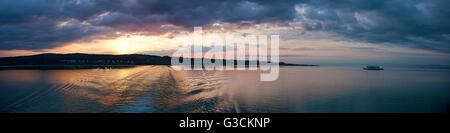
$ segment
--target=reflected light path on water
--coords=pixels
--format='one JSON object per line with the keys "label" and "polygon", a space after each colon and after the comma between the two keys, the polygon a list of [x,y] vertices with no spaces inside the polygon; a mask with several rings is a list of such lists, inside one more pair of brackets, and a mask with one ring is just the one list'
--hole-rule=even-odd
{"label": "reflected light path on water", "polygon": [[176,71],[168,66],[138,66],[138,67],[115,69],[44,70],[0,70],[0,112],[25,112],[42,113],[65,112],[123,112],[127,113],[140,112],[245,112],[294,112],[298,113],[307,112],[317,113],[326,112],[444,112],[449,110],[449,70],[442,70],[389,68],[384,71],[364,71],[360,68],[344,67],[281,67],[279,80],[272,82],[259,82],[260,71],[208,71],[204,70],[186,71]]}

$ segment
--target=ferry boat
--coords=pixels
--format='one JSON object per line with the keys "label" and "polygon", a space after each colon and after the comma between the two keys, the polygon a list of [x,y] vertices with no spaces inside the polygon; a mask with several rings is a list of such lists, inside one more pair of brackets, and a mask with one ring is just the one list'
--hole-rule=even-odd
{"label": "ferry boat", "polygon": [[379,66],[365,66],[367,67],[363,68],[363,70],[384,70],[384,68],[382,68]]}

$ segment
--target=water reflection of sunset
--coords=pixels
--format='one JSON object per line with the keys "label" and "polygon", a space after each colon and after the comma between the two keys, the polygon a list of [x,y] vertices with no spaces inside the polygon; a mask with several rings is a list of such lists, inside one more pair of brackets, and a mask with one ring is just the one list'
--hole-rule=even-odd
{"label": "water reflection of sunset", "polygon": [[[29,96],[20,101],[23,102],[30,102],[30,100],[38,100],[46,95],[59,95],[59,102],[75,101],[85,99],[95,101],[102,105],[98,107],[103,107],[114,112],[115,108],[125,108],[131,104],[135,103],[138,97],[154,90],[157,90],[147,96],[154,98],[155,99],[147,99],[148,106],[154,106],[158,108],[166,108],[171,106],[177,101],[176,96],[167,97],[168,90],[164,89],[155,89],[156,88],[166,88],[175,87],[175,83],[167,81],[166,85],[162,83],[161,79],[170,79],[170,69],[166,66],[144,66],[127,69],[93,69],[71,70],[53,70],[49,71],[41,70],[26,70],[4,71],[0,71],[0,76],[8,75],[10,78],[2,77],[3,81],[7,80],[15,88],[20,88],[29,89],[31,86],[23,86],[23,84],[41,84],[45,83],[50,87],[45,90],[41,91],[38,89],[34,91],[35,94]],[[70,106],[79,107],[88,106],[81,102],[76,102]],[[5,107],[12,107],[23,106],[22,104],[13,103]],[[81,110],[71,110],[76,112],[83,111]],[[160,100],[160,102],[155,102],[155,100]],[[91,111],[97,109],[93,108]]]}

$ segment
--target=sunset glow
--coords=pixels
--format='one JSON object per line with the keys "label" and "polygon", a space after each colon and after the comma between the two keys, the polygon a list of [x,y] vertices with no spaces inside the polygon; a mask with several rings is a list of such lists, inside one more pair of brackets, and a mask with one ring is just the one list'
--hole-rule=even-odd
{"label": "sunset glow", "polygon": [[[313,63],[326,64],[331,62],[330,58],[336,58],[337,62],[344,64],[351,62],[360,63],[370,60],[385,64],[399,63],[404,64],[416,63],[421,64],[449,64],[450,50],[448,46],[449,40],[448,26],[442,24],[449,22],[448,17],[433,7],[445,5],[439,2],[414,2],[410,3],[383,1],[377,3],[381,5],[391,5],[402,9],[386,11],[386,7],[369,8],[350,1],[349,5],[360,7],[352,11],[344,10],[338,6],[326,7],[330,4],[319,4],[306,1],[290,2],[279,5],[274,5],[269,2],[245,1],[234,1],[219,7],[210,6],[208,2],[192,4],[185,4],[181,1],[173,1],[182,7],[173,8],[172,3],[161,2],[149,3],[141,1],[119,1],[114,9],[103,7],[104,3],[80,0],[50,4],[37,1],[32,7],[46,4],[46,8],[35,8],[46,11],[41,14],[37,14],[33,11],[23,11],[23,19],[10,18],[18,23],[4,23],[0,41],[0,57],[20,56],[47,53],[78,53],[101,54],[132,54],[171,55],[177,48],[170,46],[171,39],[178,35],[191,35],[195,26],[203,27],[204,35],[224,35],[229,34],[244,35],[280,35],[280,59],[301,63]],[[401,16],[403,10],[416,16]],[[18,1],[17,5],[29,5]],[[191,10],[198,7],[203,10]],[[16,5],[4,7],[8,9]],[[166,7],[169,9],[159,8],[155,7]],[[361,60],[356,62],[353,58]],[[90,12],[78,12],[82,10]],[[140,10],[145,8],[150,10]]]}
{"label": "sunset glow", "polygon": [[310,127],[314,130],[329,129],[379,129],[386,130],[397,127],[403,131],[428,124],[433,126],[426,130],[448,126],[439,126],[433,122],[444,123],[450,110],[450,0],[0,0],[0,108],[1,118],[15,127],[50,130],[89,128],[83,131],[90,131],[94,128],[107,129],[143,129],[147,131],[184,132],[267,132],[302,131],[303,127]]}

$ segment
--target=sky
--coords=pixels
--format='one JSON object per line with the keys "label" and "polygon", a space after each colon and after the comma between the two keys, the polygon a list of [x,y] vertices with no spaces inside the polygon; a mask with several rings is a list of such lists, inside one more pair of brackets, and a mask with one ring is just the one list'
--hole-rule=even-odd
{"label": "sky", "polygon": [[450,1],[446,0],[315,0],[287,0],[283,1],[241,0],[231,0],[227,1],[219,0],[0,0],[0,57],[30,55],[44,53],[82,53],[105,54],[137,54],[169,55],[177,49],[169,45],[174,36],[181,34],[189,34],[193,32],[194,27],[201,26],[205,34],[235,34],[246,35],[253,34],[280,35],[280,60],[294,63],[327,64],[417,64],[450,65]]}

